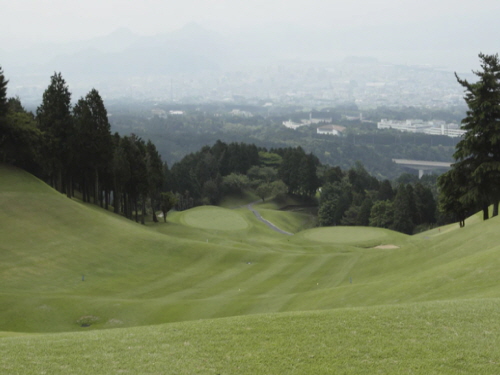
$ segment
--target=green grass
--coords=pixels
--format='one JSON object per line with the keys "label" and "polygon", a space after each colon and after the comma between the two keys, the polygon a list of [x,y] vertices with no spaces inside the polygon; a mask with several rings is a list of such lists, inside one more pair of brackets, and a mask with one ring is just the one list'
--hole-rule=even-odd
{"label": "green grass", "polygon": [[[319,228],[303,230],[304,214],[275,211],[260,205],[255,206],[267,220],[297,234],[290,236],[278,234],[257,220],[249,210],[206,207],[168,214],[167,223],[150,223],[145,227],[93,206],[69,199],[22,171],[0,164],[0,373],[24,374],[39,373],[229,373],[422,373],[497,373],[499,358],[500,240],[498,232],[499,217],[483,222],[478,214],[468,220],[465,229],[452,224],[412,236],[375,228]],[[376,249],[376,245],[396,244],[396,249]]]}
{"label": "green grass", "polygon": [[11,374],[110,374],[121,373],[146,374],[331,374],[498,374],[500,335],[500,300],[494,299],[426,303],[331,310],[327,311],[272,314],[188,322],[137,328],[2,338],[0,342],[1,357],[0,372]]}
{"label": "green grass", "polygon": [[245,229],[250,225],[243,217],[233,210],[209,206],[204,206],[192,209],[182,214],[181,220],[185,225],[201,229],[224,230],[238,230]]}
{"label": "green grass", "polygon": [[300,235],[311,241],[334,244],[348,244],[356,246],[369,247],[374,247],[380,245],[399,243],[406,240],[406,236],[385,229],[370,227],[326,227],[308,230]]}
{"label": "green grass", "polygon": [[296,212],[279,211],[277,210],[261,208],[260,206],[256,206],[255,209],[260,213],[262,217],[275,225],[280,228],[290,233],[297,233],[303,230],[308,229],[314,226],[315,222],[314,217],[308,214]]}

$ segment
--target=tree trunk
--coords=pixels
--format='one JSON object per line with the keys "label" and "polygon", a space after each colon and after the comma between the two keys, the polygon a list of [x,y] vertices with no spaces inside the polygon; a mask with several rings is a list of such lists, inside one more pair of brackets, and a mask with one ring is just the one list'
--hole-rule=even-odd
{"label": "tree trunk", "polygon": [[110,200],[110,192],[107,190],[105,190],[105,209],[108,210],[108,208]]}
{"label": "tree trunk", "polygon": [[143,197],[142,202],[142,207],[141,224],[145,225],[143,224],[145,224],[146,207],[146,201],[145,197]]}
{"label": "tree trunk", "polygon": [[498,200],[494,202],[493,206],[493,210],[492,217],[498,216],[499,210],[499,202]]}
{"label": "tree trunk", "polygon": [[98,205],[99,197],[99,180],[98,171],[99,170],[95,169],[95,178],[94,183],[95,181],[94,190],[94,204],[97,205]]}
{"label": "tree trunk", "polygon": [[71,176],[68,176],[66,180],[66,194],[68,198],[72,198],[72,180]]}
{"label": "tree trunk", "polygon": [[120,193],[119,195],[115,189],[113,192],[113,209],[114,213],[120,213],[121,200],[121,196]]}
{"label": "tree trunk", "polygon": [[484,204],[483,207],[483,220],[488,220],[489,218],[489,208],[488,204]]}
{"label": "tree trunk", "polygon": [[164,222],[166,223],[166,219],[167,213],[166,211],[163,211]]}
{"label": "tree trunk", "polygon": [[128,214],[128,210],[129,202],[128,197],[126,193],[124,193],[123,196],[123,213],[126,218],[130,218]]}
{"label": "tree trunk", "polygon": [[153,198],[150,199],[151,203],[152,211],[152,216],[153,222],[157,223],[158,221],[155,210],[155,203]]}
{"label": "tree trunk", "polygon": [[62,193],[63,191],[62,184],[63,186],[62,179],[62,172],[59,168],[57,180],[57,185],[56,190]]}

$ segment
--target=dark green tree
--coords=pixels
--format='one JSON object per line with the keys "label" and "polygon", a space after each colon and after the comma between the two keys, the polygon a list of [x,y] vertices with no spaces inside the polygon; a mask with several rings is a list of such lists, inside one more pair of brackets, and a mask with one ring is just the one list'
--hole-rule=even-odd
{"label": "dark green tree", "polygon": [[176,195],[171,192],[162,192],[160,196],[160,208],[163,214],[164,222],[166,222],[167,213],[177,204],[177,199]]}
{"label": "dark green tree", "polygon": [[462,129],[467,131],[456,147],[454,156],[457,161],[454,167],[463,173],[471,173],[467,176],[470,180],[470,187],[460,198],[464,204],[475,204],[483,210],[483,218],[488,219],[489,215],[488,208],[490,204],[494,204],[494,215],[498,215],[498,203],[500,199],[500,62],[497,54],[493,55],[487,55],[480,53],[479,57],[481,61],[481,70],[473,72],[478,78],[477,82],[472,83],[460,78],[455,73],[457,81],[465,88],[465,101],[468,107],[466,116],[462,121]]}
{"label": "dark green tree", "polygon": [[464,227],[467,214],[472,209],[471,203],[463,199],[466,195],[469,183],[471,182],[469,178],[470,172],[459,170],[465,166],[463,165],[453,166],[452,169],[438,177],[439,193],[439,209],[441,213],[453,215],[459,223],[460,227]]}
{"label": "dark green tree", "polygon": [[315,195],[317,190],[320,186],[320,182],[317,173],[317,169],[320,163],[318,159],[311,152],[309,154],[302,156],[298,169],[300,192],[300,194],[304,196],[311,197]]}
{"label": "dark green tree", "polygon": [[89,201],[92,194],[95,204],[102,203],[101,196],[102,188],[104,177],[110,175],[110,169],[113,152],[113,144],[107,112],[102,99],[97,90],[93,89],[86,96],[78,101],[73,110],[76,136],[74,140],[75,150],[76,154],[75,159],[78,166],[78,173],[81,183],[82,196],[84,201]]}
{"label": "dark green tree", "polygon": [[388,200],[383,201],[378,201],[374,203],[371,209],[369,223],[370,226],[385,228],[389,228],[393,225],[394,216],[393,203]]}
{"label": "dark green tree", "polygon": [[271,183],[263,182],[263,183],[259,185],[256,189],[256,192],[258,196],[263,200],[261,201],[265,201],[265,198],[270,196],[271,195],[273,191],[273,187]]}
{"label": "dark green tree", "polygon": [[115,213],[121,213],[127,217],[129,217],[128,207],[127,203],[129,202],[127,195],[126,185],[130,178],[132,173],[130,164],[127,157],[127,143],[121,139],[119,135],[116,132],[113,137],[114,149],[111,168],[113,180],[113,197],[114,199],[113,204]]}
{"label": "dark green tree", "polygon": [[351,205],[344,213],[344,215],[341,220],[341,225],[348,226],[353,226],[358,225],[358,218],[360,210],[360,206],[355,205]]}
{"label": "dark green tree", "polygon": [[298,171],[298,168],[301,162],[302,157],[305,156],[305,153],[301,147],[295,148],[296,149],[290,148],[285,150],[282,156],[283,159],[279,169],[279,176],[284,183],[288,186],[288,192],[292,194],[299,194],[300,190],[300,179]]}
{"label": "dark green tree", "polygon": [[394,192],[391,185],[390,181],[386,179],[386,180],[382,181],[380,184],[377,195],[377,199],[382,201],[387,200],[392,200],[394,197]]}
{"label": "dark green tree", "polygon": [[161,157],[154,144],[148,139],[146,146],[146,161],[149,195],[152,212],[152,218],[154,222],[158,222],[156,215],[157,204],[160,198],[160,193],[163,186],[164,185],[165,175],[164,165],[161,159]]}
{"label": "dark green tree", "polygon": [[[345,212],[348,210],[352,203],[352,187],[347,177],[345,177],[339,182],[325,184],[321,189],[319,211],[318,213],[320,226],[323,223],[328,223],[325,225],[338,225],[340,224]],[[323,218],[319,217],[323,215]]]}
{"label": "dark green tree", "polygon": [[431,190],[420,183],[416,183],[414,187],[414,192],[416,211],[416,219],[415,224],[417,225],[426,223],[431,224],[436,222],[436,203]]}
{"label": "dark green tree", "polygon": [[1,66],[0,67],[0,118],[1,118],[7,114],[8,107],[7,102],[7,88],[8,80],[5,79],[4,73]]}
{"label": "dark green tree", "polygon": [[279,176],[288,187],[288,193],[306,196],[313,196],[318,188],[320,183],[317,174],[317,169],[320,163],[318,159],[312,154],[306,154],[300,146],[296,148],[290,148],[285,150],[282,157],[283,159],[278,172]]}
{"label": "dark green tree", "polygon": [[344,176],[344,173],[340,167],[336,166],[337,167],[327,167],[324,171],[322,178],[323,184],[328,183],[340,182]]}
{"label": "dark green tree", "polygon": [[360,207],[357,219],[356,225],[363,226],[369,226],[369,222],[371,211],[373,204],[373,203],[372,199],[368,196],[367,196],[362,203]]}
{"label": "dark green tree", "polygon": [[223,188],[226,193],[233,194],[239,194],[243,193],[244,189],[248,187],[250,183],[249,178],[245,175],[234,173],[232,173],[223,177]]}
{"label": "dark green tree", "polygon": [[39,154],[42,141],[42,135],[40,131],[36,126],[36,122],[32,113],[26,111],[22,106],[18,98],[10,98],[7,103],[8,110],[6,116],[0,116],[0,161],[12,164],[25,169],[35,174],[40,174],[39,165]]}
{"label": "dark green tree", "polygon": [[38,125],[44,136],[42,152],[42,161],[52,186],[55,186],[59,191],[64,192],[70,197],[72,193],[71,186],[71,168],[74,164],[73,141],[74,129],[71,111],[71,94],[65,81],[60,73],[54,73],[48,88],[44,91],[41,105],[37,109],[36,114]]}
{"label": "dark green tree", "polygon": [[320,205],[318,212],[318,221],[320,226],[331,226],[336,225],[336,220],[338,216],[338,199],[333,198],[325,201]]}
{"label": "dark green tree", "polygon": [[271,183],[272,189],[272,194],[275,198],[276,200],[281,201],[285,201],[287,192],[287,188],[285,184],[281,180],[277,180]]}
{"label": "dark green tree", "polygon": [[394,214],[393,223],[391,229],[404,233],[408,234],[412,234],[414,226],[413,220],[412,219],[414,215],[414,211],[412,208],[412,198],[409,194],[409,190],[405,184],[401,184],[397,189],[393,204]]}

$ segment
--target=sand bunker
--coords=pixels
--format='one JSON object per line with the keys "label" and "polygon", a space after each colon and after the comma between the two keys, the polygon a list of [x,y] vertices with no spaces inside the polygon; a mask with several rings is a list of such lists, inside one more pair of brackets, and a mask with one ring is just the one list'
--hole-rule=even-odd
{"label": "sand bunker", "polygon": [[373,248],[380,249],[397,249],[401,247],[395,245],[389,244],[385,245],[380,245]]}

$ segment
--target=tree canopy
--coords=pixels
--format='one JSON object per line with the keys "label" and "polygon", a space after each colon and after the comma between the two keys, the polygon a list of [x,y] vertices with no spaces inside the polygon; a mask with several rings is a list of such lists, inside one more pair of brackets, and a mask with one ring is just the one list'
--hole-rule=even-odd
{"label": "tree canopy", "polygon": [[[481,70],[474,72],[478,79],[472,83],[455,75],[459,84],[465,88],[465,99],[468,109],[465,117],[462,121],[462,129],[467,131],[463,137],[458,143],[454,155],[456,161],[449,172],[439,179],[443,202],[440,206],[442,210],[451,211],[460,216],[465,208],[475,207],[482,210],[484,220],[489,218],[489,205],[494,204],[494,216],[498,215],[498,206],[500,198],[500,62],[497,54],[489,55],[479,53]],[[462,186],[452,185],[461,182]]]}

